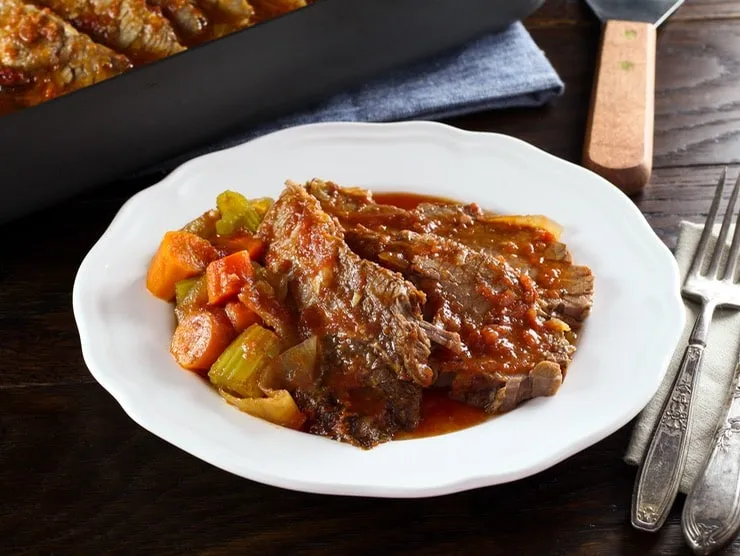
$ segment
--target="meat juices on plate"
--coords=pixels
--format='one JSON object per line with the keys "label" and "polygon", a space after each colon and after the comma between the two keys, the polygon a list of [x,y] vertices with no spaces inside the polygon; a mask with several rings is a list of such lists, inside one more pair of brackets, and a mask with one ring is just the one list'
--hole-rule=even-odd
{"label": "meat juices on plate", "polygon": [[397,430],[411,430],[419,423],[421,388],[434,382],[434,374],[427,362],[431,346],[422,322],[421,306],[425,296],[399,274],[358,256],[348,248],[339,225],[321,209],[318,201],[298,185],[289,184],[266,215],[258,234],[269,245],[265,256],[266,268],[272,273],[286,275],[288,291],[295,307],[300,339],[317,336],[319,341],[318,370],[309,388],[300,388],[293,393],[299,406],[307,415],[311,432],[369,447],[390,439]]}
{"label": "meat juices on plate", "polygon": [[[466,349],[461,353],[440,349],[433,353],[430,363],[439,373],[439,385],[449,386],[452,397],[494,413],[509,411],[524,400],[557,392],[575,350],[575,333],[590,309],[593,290],[593,277],[587,267],[573,265],[568,250],[547,232],[533,226],[513,225],[472,205],[423,204],[413,210],[375,203],[369,191],[356,188],[343,188],[328,182],[313,180],[306,189],[321,201],[322,208],[337,218],[344,228],[347,244],[360,255],[402,273],[427,295],[424,317],[439,328],[459,334]],[[520,246],[525,249],[521,254],[515,251]]]}

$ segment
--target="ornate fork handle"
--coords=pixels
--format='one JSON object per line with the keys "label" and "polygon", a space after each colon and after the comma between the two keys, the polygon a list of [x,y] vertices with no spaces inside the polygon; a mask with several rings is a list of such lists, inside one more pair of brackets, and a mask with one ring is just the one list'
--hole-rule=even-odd
{"label": "ornate fork handle", "polygon": [[713,448],[684,505],[682,520],[683,532],[688,543],[697,554],[707,554],[720,549],[735,537],[740,526],[740,365],[736,368],[730,395],[726,401],[721,422],[716,434]]}
{"label": "ornate fork handle", "polygon": [[649,447],[639,470],[632,502],[631,522],[635,528],[647,531],[656,531],[662,526],[676,497],[686,460],[688,440],[691,432],[692,394],[695,388],[705,347],[703,343],[690,343],[686,349],[672,390],[664,405],[659,423],[654,432]]}

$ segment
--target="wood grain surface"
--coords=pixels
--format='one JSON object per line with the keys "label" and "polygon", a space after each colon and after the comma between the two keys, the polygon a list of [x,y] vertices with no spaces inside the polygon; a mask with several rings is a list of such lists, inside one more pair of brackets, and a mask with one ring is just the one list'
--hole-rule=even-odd
{"label": "wood grain surface", "polygon": [[[109,184],[58,206],[0,228],[5,248],[0,264],[0,554],[43,555],[149,554],[154,555],[300,554],[523,555],[689,555],[680,534],[680,498],[664,528],[655,536],[634,531],[629,524],[628,513],[635,471],[621,461],[629,435],[629,426],[547,471],[515,483],[438,498],[415,500],[379,500],[308,495],[264,486],[224,473],[186,454],[137,426],[90,376],[82,359],[71,306],[71,289],[78,264],[128,197],[162,176]],[[658,31],[654,170],[650,185],[633,200],[668,247],[675,246],[677,224],[683,219],[700,222],[705,218],[722,165],[729,164],[731,178],[740,172],[740,3],[733,0],[690,0]],[[567,85],[565,95],[548,107],[484,113],[449,121],[460,127],[501,132],[519,137],[574,163],[580,161],[601,26],[582,3],[571,0],[549,0],[526,24]],[[724,554],[740,554],[740,541],[736,541]]]}
{"label": "wood grain surface", "polygon": [[675,17],[676,20],[687,21],[698,21],[718,19],[736,19],[740,18],[740,4],[735,0],[700,0],[696,1],[688,0]]}

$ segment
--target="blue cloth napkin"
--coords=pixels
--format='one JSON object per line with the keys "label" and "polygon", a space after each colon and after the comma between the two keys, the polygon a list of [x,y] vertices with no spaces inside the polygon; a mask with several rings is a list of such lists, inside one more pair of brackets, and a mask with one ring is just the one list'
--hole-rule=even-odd
{"label": "blue cloth napkin", "polygon": [[433,120],[493,109],[540,106],[563,93],[564,85],[544,54],[536,45],[522,24],[518,22],[501,32],[487,36],[437,58],[397,70],[351,91],[339,94],[312,108],[238,133],[221,142],[169,162],[166,166],[171,168],[192,157],[239,144],[267,133],[302,124],[332,121],[354,121],[383,122],[413,119]]}

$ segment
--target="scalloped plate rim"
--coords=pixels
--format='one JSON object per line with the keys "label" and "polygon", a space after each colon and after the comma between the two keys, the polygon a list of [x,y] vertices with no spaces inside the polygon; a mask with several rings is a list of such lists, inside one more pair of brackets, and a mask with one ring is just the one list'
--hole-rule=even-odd
{"label": "scalloped plate rim", "polygon": [[[84,360],[94,378],[115,398],[130,418],[147,430],[185,451],[224,470],[262,483],[287,489],[324,494],[406,498],[436,496],[517,480],[543,471],[611,434],[629,422],[647,403],[657,390],[683,327],[683,303],[680,297],[678,268],[672,254],[658,238],[635,205],[607,181],[587,170],[553,156],[521,140],[494,133],[466,131],[433,122],[405,122],[401,123],[325,123],[300,126],[272,133],[244,144],[201,156],[183,164],[159,182],[137,193],[124,203],[108,227],[86,256],[78,269],[73,290],[73,308],[79,331]],[[209,451],[207,445],[199,445],[186,423],[163,421],[158,409],[128,395],[122,385],[121,378],[109,371],[114,366],[95,350],[89,301],[91,274],[103,257],[103,250],[115,244],[122,226],[148,200],[160,192],[182,189],[187,178],[208,171],[208,165],[218,163],[221,157],[277,143],[282,139],[300,143],[316,136],[330,138],[344,134],[357,135],[387,141],[395,135],[416,134],[422,137],[439,138],[451,144],[495,143],[506,144],[559,169],[565,173],[590,182],[597,191],[632,219],[629,225],[637,226],[663,270],[673,283],[664,285],[664,297],[674,311],[675,323],[667,332],[656,360],[662,361],[662,370],[654,372],[649,383],[626,405],[620,416],[608,425],[581,435],[578,440],[551,450],[539,462],[520,468],[465,475],[420,486],[403,487],[382,482],[350,483],[287,479],[280,474],[253,468],[245,472],[244,466],[226,458],[223,451]],[[316,442],[317,449],[323,449],[326,443]],[[419,441],[404,441],[410,446]]]}

